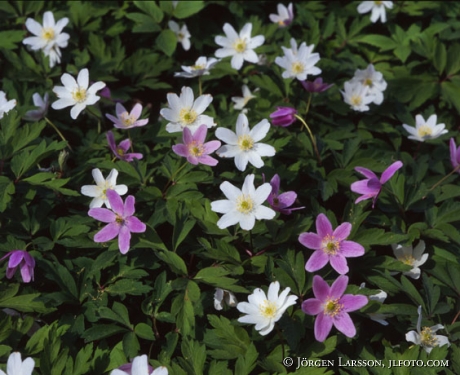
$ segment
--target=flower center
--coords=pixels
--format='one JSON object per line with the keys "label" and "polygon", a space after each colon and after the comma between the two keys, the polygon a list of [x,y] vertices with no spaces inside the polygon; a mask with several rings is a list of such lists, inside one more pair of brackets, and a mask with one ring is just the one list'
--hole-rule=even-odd
{"label": "flower center", "polygon": [[236,209],[240,212],[244,214],[248,214],[252,212],[254,207],[254,202],[251,197],[248,197],[243,194],[244,195],[239,196],[236,203]]}
{"label": "flower center", "polygon": [[125,153],[124,150],[120,147],[116,149],[118,155],[120,156],[124,156]]}
{"label": "flower center", "polygon": [[51,28],[44,28],[42,34],[42,38],[49,42],[49,41],[54,39],[55,33],[53,29]]}
{"label": "flower center", "polygon": [[237,53],[243,53],[246,49],[246,42],[242,39],[238,39],[234,44],[233,46]]}
{"label": "flower center", "polygon": [[87,93],[86,89],[82,88],[79,88],[72,92],[72,97],[77,103],[81,103],[85,101],[87,97]]}
{"label": "flower center", "polygon": [[412,267],[413,263],[414,265],[415,259],[413,256],[409,255],[406,255],[401,258],[401,262],[402,262],[407,265],[411,265]]}
{"label": "flower center", "polygon": [[433,131],[432,132],[432,128],[426,125],[423,125],[418,129],[418,133],[420,137],[431,136]]}
{"label": "flower center", "polygon": [[293,72],[293,73],[298,74],[302,73],[304,71],[304,67],[302,63],[297,61],[292,64],[291,68]]}
{"label": "flower center", "polygon": [[185,35],[183,33],[179,32],[177,35],[178,40],[181,41],[184,39]]}
{"label": "flower center", "polygon": [[198,116],[196,112],[192,109],[182,109],[179,114],[180,119],[183,124],[188,125],[192,124],[197,118]]}
{"label": "flower center", "polygon": [[354,106],[360,106],[362,102],[362,99],[360,95],[353,95],[350,100],[351,104]]}
{"label": "flower center", "polygon": [[323,306],[324,315],[325,314],[329,316],[334,317],[340,313],[343,308],[343,304],[340,304],[338,298],[336,299],[327,298],[326,302]]}
{"label": "flower center", "polygon": [[375,5],[380,6],[381,5],[383,1],[374,1]]}
{"label": "flower center", "polygon": [[333,236],[329,235],[328,235],[323,239],[322,244],[322,249],[326,254],[331,255],[336,255],[340,247],[340,242],[336,240]]}
{"label": "flower center", "polygon": [[133,125],[135,121],[135,119],[132,115],[131,117],[127,111],[125,111],[120,115],[121,119],[122,122],[124,126],[128,127]]}
{"label": "flower center", "polygon": [[370,78],[368,78],[364,80],[364,85],[371,86],[372,86],[373,82]]}
{"label": "flower center", "polygon": [[190,155],[197,157],[198,157],[202,156],[205,150],[203,144],[197,144],[196,140],[195,142],[194,140],[189,146],[188,148]]}
{"label": "flower center", "polygon": [[278,206],[279,204],[279,199],[278,198],[274,198],[273,200],[273,204],[274,206]]}
{"label": "flower center", "polygon": [[201,70],[205,69],[206,66],[203,64],[199,65],[195,65],[191,67],[193,71],[194,70]]}
{"label": "flower center", "polygon": [[117,213],[116,217],[115,222],[116,220],[116,223],[120,225],[124,225],[124,221],[125,222],[123,218],[119,215]]}
{"label": "flower center", "polygon": [[421,332],[421,343],[423,346],[430,347],[434,347],[438,346],[438,340],[432,331],[429,327],[424,327]]}
{"label": "flower center", "polygon": [[277,312],[276,303],[266,300],[264,300],[262,304],[259,305],[261,315],[265,318],[271,318],[273,319],[276,315]]}
{"label": "flower center", "polygon": [[251,150],[254,146],[254,142],[250,135],[247,134],[239,136],[238,140],[238,144],[241,150],[246,151]]}
{"label": "flower center", "polygon": [[280,20],[279,22],[278,20],[278,25],[281,26],[285,26],[285,20]]}

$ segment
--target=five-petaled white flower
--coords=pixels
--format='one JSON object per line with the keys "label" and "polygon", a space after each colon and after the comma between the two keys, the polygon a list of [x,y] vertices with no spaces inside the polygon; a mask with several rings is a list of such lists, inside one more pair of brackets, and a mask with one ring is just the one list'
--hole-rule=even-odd
{"label": "five-petaled white flower", "polygon": [[374,104],[379,105],[382,103],[384,98],[383,93],[387,86],[387,82],[383,78],[383,74],[375,70],[373,64],[369,64],[365,70],[356,70],[354,76],[350,82],[352,83],[359,82],[364,85],[369,87],[367,94],[374,97],[373,102]]}
{"label": "five-petaled white flower", "polygon": [[264,163],[261,156],[274,156],[276,151],[273,146],[258,142],[266,136],[270,128],[270,123],[265,119],[254,126],[252,130],[249,129],[248,120],[245,114],[241,113],[237,118],[236,127],[236,133],[228,129],[222,127],[216,128],[216,137],[227,144],[220,147],[216,153],[223,158],[235,158],[235,165],[240,171],[244,171],[249,161],[256,168],[262,167]]}
{"label": "five-petaled white flower", "polygon": [[280,286],[279,282],[275,281],[270,284],[267,296],[261,288],[256,288],[252,294],[248,296],[248,302],[242,302],[238,303],[237,308],[239,311],[247,315],[243,316],[238,319],[239,322],[244,323],[255,324],[255,328],[261,335],[265,336],[273,330],[275,323],[279,320],[286,310],[289,307],[295,304],[298,297],[293,295],[288,296],[291,288],[288,287],[279,294]]}
{"label": "five-petaled white flower", "polygon": [[410,277],[414,279],[419,279],[421,272],[419,266],[423,265],[428,259],[428,254],[424,254],[425,246],[425,241],[421,240],[414,249],[412,246],[392,245],[392,246],[395,257],[404,264],[409,265],[413,267],[410,271],[403,272],[403,274]]}
{"label": "five-petaled white flower", "polygon": [[187,26],[184,24],[181,28],[176,22],[172,20],[168,22],[168,26],[175,34],[178,40],[182,45],[183,49],[187,51],[190,49],[191,45],[190,39],[191,35],[188,30]]}
{"label": "five-petaled white flower", "polygon": [[369,86],[363,84],[359,82],[354,82],[348,81],[344,83],[344,91],[341,91],[345,103],[349,104],[352,109],[356,111],[362,112],[370,110],[368,105],[374,101],[374,96],[369,94]]}
{"label": "five-petaled white flower", "polygon": [[262,34],[251,38],[252,24],[250,23],[246,23],[238,35],[234,28],[229,24],[225,22],[223,29],[226,35],[225,37],[221,36],[215,36],[215,43],[222,47],[215,51],[215,56],[221,59],[232,55],[231,64],[232,68],[237,70],[241,69],[244,61],[247,61],[256,64],[259,60],[257,55],[254,51],[254,49],[262,45],[266,39]]}
{"label": "five-petaled white flower", "polygon": [[193,92],[190,87],[182,87],[180,97],[173,93],[167,93],[167,100],[170,108],[164,108],[160,110],[160,114],[167,120],[170,121],[166,126],[166,130],[170,133],[182,131],[185,127],[189,128],[192,134],[203,124],[209,128],[215,126],[214,120],[209,116],[202,114],[213,100],[212,96],[208,94],[202,95],[195,100]]}
{"label": "five-petaled white flower", "polygon": [[0,375],[31,375],[33,371],[35,363],[33,359],[29,357],[22,361],[20,352],[12,352],[9,357],[7,363],[7,374],[0,369]]}
{"label": "five-petaled white flower", "polygon": [[224,290],[220,288],[216,288],[216,290],[214,296],[214,306],[216,310],[222,310],[225,304],[231,307],[235,307],[236,306],[238,302],[234,294],[228,290]]}
{"label": "five-petaled white flower", "polygon": [[54,86],[53,91],[57,95],[59,99],[52,103],[52,109],[61,109],[69,106],[73,106],[71,110],[71,118],[76,119],[82,110],[86,108],[86,106],[95,104],[100,98],[95,93],[105,87],[105,83],[100,81],[96,82],[89,87],[89,74],[88,69],[85,68],[80,71],[78,75],[77,80],[68,73],[64,73],[60,79],[64,86]]}
{"label": "five-petaled white flower", "polygon": [[43,21],[43,26],[36,21],[30,18],[26,19],[26,28],[35,36],[24,39],[22,44],[30,45],[32,50],[42,50],[45,56],[49,56],[50,68],[54,67],[56,63],[60,63],[60,59],[61,55],[60,48],[65,48],[68,44],[69,34],[65,33],[62,33],[62,31],[69,21],[68,18],[62,18],[56,24],[55,22],[53,13],[50,11],[44,12]]}
{"label": "five-petaled white flower", "polygon": [[245,108],[244,108],[249,101],[250,100],[256,97],[252,94],[247,85],[243,85],[242,87],[242,91],[243,97],[232,97],[231,100],[235,103],[234,105],[234,109],[238,110],[242,110],[242,113],[247,113],[247,109]]}
{"label": "five-petaled white flower", "polygon": [[32,97],[34,105],[39,109],[30,110],[25,113],[24,118],[25,120],[32,121],[38,121],[44,117],[45,117],[48,110],[49,104],[49,96],[48,92],[44,94],[43,98],[41,97],[39,93],[34,93]]}
{"label": "five-petaled white flower", "polygon": [[277,6],[277,8],[278,14],[271,14],[270,13],[269,18],[272,22],[276,23],[280,26],[278,27],[283,27],[287,26],[292,23],[294,16],[293,8],[293,4],[291,2],[287,7],[280,3]]}
{"label": "five-petaled white flower", "polygon": [[447,337],[443,335],[435,335],[436,331],[444,328],[444,326],[440,324],[435,325],[431,327],[424,327],[421,330],[422,315],[421,310],[423,309],[419,305],[418,310],[417,331],[412,330],[406,333],[406,340],[415,344],[423,347],[427,353],[430,353],[434,347],[439,347],[447,344],[450,347],[450,343]]}
{"label": "five-petaled white flower", "polygon": [[6,97],[6,93],[2,91],[0,91],[0,119],[2,119],[5,113],[7,113],[16,106],[17,102],[15,99],[10,100],[8,101]]}
{"label": "five-petaled white flower", "polygon": [[357,9],[359,14],[363,14],[372,11],[371,16],[371,22],[375,23],[380,17],[381,22],[384,23],[386,22],[386,11],[385,7],[391,9],[392,9],[393,5],[393,1],[364,1],[359,4]]}
{"label": "five-petaled white flower", "polygon": [[445,128],[445,123],[437,124],[437,115],[435,114],[432,115],[425,121],[423,117],[419,114],[415,116],[416,123],[415,127],[410,126],[406,124],[403,124],[404,129],[410,134],[407,138],[422,142],[426,140],[439,138],[439,136],[448,132]]}
{"label": "five-petaled white flower", "polygon": [[92,169],[92,175],[97,185],[85,185],[81,187],[81,194],[86,196],[93,197],[93,199],[90,204],[89,208],[98,208],[105,204],[108,209],[111,209],[111,206],[106,195],[107,189],[115,190],[119,195],[123,195],[127,193],[128,189],[126,185],[116,185],[116,180],[118,176],[118,171],[113,168],[105,180],[101,172],[98,168]]}
{"label": "five-petaled white flower", "polygon": [[174,73],[175,78],[176,77],[191,78],[204,75],[209,75],[211,70],[220,60],[213,58],[207,58],[203,56],[198,58],[193,66],[181,66],[183,72],[178,72]]}
{"label": "five-petaled white flower", "polygon": [[242,229],[247,230],[251,230],[255,224],[255,220],[268,219],[272,219],[275,215],[275,211],[267,207],[262,205],[267,199],[272,189],[270,183],[264,183],[255,190],[254,181],[254,173],[246,176],[241,190],[225,180],[220,186],[221,190],[228,199],[211,202],[211,209],[216,212],[225,214],[217,221],[217,225],[221,230],[230,226],[239,223]]}
{"label": "five-petaled white flower", "polygon": [[303,41],[297,49],[297,42],[292,37],[291,42],[291,48],[289,48],[282,46],[285,55],[282,57],[278,56],[275,60],[276,64],[285,69],[281,76],[286,79],[291,78],[296,78],[301,81],[306,80],[308,75],[317,75],[321,73],[321,69],[320,69],[314,65],[321,59],[318,53],[312,53],[314,45],[307,46]]}

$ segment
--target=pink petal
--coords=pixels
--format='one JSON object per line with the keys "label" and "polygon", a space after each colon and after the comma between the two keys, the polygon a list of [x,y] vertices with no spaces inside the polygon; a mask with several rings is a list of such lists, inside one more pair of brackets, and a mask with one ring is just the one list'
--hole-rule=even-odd
{"label": "pink petal", "polygon": [[187,157],[187,161],[192,164],[194,165],[198,165],[199,163],[199,158],[195,156],[191,155],[188,155]]}
{"label": "pink petal", "polygon": [[106,223],[110,223],[115,221],[116,220],[116,216],[112,211],[105,208],[93,208],[89,210],[88,215],[93,218],[102,222]]}
{"label": "pink petal", "polygon": [[372,178],[378,179],[377,175],[375,173],[368,169],[363,167],[356,167],[353,169],[363,175],[369,179],[374,179]]}
{"label": "pink petal", "polygon": [[114,238],[119,234],[120,229],[120,225],[115,222],[108,224],[97,233],[94,237],[94,241],[98,243],[101,242],[106,242],[113,239]]}
{"label": "pink petal", "polygon": [[344,222],[335,229],[333,233],[333,237],[339,241],[341,241],[347,238],[350,234],[352,227],[352,226],[350,223],[346,222]]}
{"label": "pink petal", "polygon": [[270,184],[272,187],[272,194],[273,194],[277,195],[279,190],[280,184],[280,179],[278,174],[275,174],[272,179],[271,178]]}
{"label": "pink petal", "polygon": [[33,280],[33,268],[32,268],[28,266],[24,263],[25,264],[22,264],[20,268],[21,272],[21,277],[22,275],[23,282],[27,283]]}
{"label": "pink petal", "polygon": [[137,217],[131,216],[125,220],[125,224],[129,230],[130,231],[134,233],[142,233],[146,231],[146,225],[140,221]]}
{"label": "pink petal", "polygon": [[130,139],[126,139],[126,140],[121,141],[118,147],[119,148],[120,148],[125,152],[129,150],[131,146],[131,142]]}
{"label": "pink petal", "polygon": [[134,204],[135,206],[135,200],[134,196],[130,195],[125,199],[124,208],[124,213],[123,218],[127,218],[131,216],[135,213],[135,209]]}
{"label": "pink petal", "polygon": [[20,264],[24,257],[24,252],[20,250],[14,250],[11,255],[8,263],[8,267],[16,267]]}
{"label": "pink petal", "polygon": [[314,272],[322,268],[327,264],[329,260],[329,256],[324,252],[321,250],[315,250],[306,263],[305,267],[306,271],[310,272]]}
{"label": "pink petal", "polygon": [[119,249],[122,254],[126,254],[128,252],[130,245],[131,234],[130,231],[126,225],[122,225],[124,226],[121,226],[118,238],[118,241]]}
{"label": "pink petal", "polygon": [[338,318],[334,319],[334,326],[347,337],[354,337],[356,333],[356,329],[348,313],[344,312],[343,311]]}
{"label": "pink petal", "polygon": [[200,125],[193,135],[193,139],[197,142],[201,144],[205,141],[207,133],[207,126],[205,125]]}
{"label": "pink petal", "polygon": [[351,187],[351,191],[360,194],[370,195],[372,196],[377,195],[380,190],[381,186],[380,182],[376,179],[372,179],[370,180],[365,180],[357,181],[351,184],[350,189]]}
{"label": "pink petal", "polygon": [[365,252],[365,250],[363,246],[353,241],[342,241],[340,244],[340,250],[339,250],[342,255],[346,257],[355,257],[362,256]]}
{"label": "pink petal", "polygon": [[209,154],[215,151],[221,146],[221,142],[219,141],[214,140],[203,144],[205,154]]}
{"label": "pink petal", "polygon": [[188,157],[189,153],[189,151],[188,147],[184,144],[176,144],[178,145],[173,145],[172,148],[173,152],[180,156],[184,157]]}
{"label": "pink petal", "polygon": [[116,149],[116,145],[113,133],[110,131],[108,131],[106,135],[109,146],[114,153],[115,154],[117,154]]}
{"label": "pink petal", "polygon": [[116,113],[118,118],[120,118],[123,113],[127,112],[127,111],[124,106],[120,103],[116,103]]}
{"label": "pink petal", "polygon": [[124,211],[124,207],[122,199],[118,193],[115,191],[110,189],[106,191],[106,195],[108,199],[112,209],[114,212],[121,216],[123,216]]}
{"label": "pink petal", "polygon": [[387,168],[382,174],[380,179],[380,183],[383,184],[387,182],[394,174],[396,171],[400,169],[403,165],[404,164],[400,161],[396,161]]}
{"label": "pink petal", "polygon": [[191,131],[188,127],[185,127],[183,130],[183,141],[185,145],[189,145],[190,144],[193,142],[193,137]]}
{"label": "pink petal", "polygon": [[290,191],[283,193],[278,196],[278,200],[279,202],[278,206],[282,208],[290,207],[294,203],[297,198],[297,194],[293,191]]}
{"label": "pink petal", "polygon": [[330,297],[334,299],[339,298],[341,297],[346,289],[348,284],[348,280],[349,280],[347,276],[341,275],[335,280],[330,289]]}
{"label": "pink petal", "polygon": [[346,258],[340,254],[336,254],[335,256],[331,256],[329,260],[332,267],[336,272],[342,275],[348,273],[349,269],[349,268],[347,264]]}
{"label": "pink petal", "polygon": [[326,215],[322,214],[317,215],[316,223],[316,227],[318,235],[322,238],[332,235],[333,232],[331,223],[330,222]]}
{"label": "pink petal", "polygon": [[311,298],[307,300],[305,300],[302,304],[302,309],[305,314],[312,315],[318,315],[323,309],[322,302],[315,298]]}
{"label": "pink petal", "polygon": [[142,112],[142,105],[138,103],[131,109],[130,116],[134,117],[135,120],[137,120],[140,116]]}
{"label": "pink petal", "polygon": [[362,295],[356,295],[346,294],[348,295],[344,295],[340,298],[340,302],[343,306],[344,311],[349,312],[361,309],[364,306],[368,303],[368,299],[366,296]]}
{"label": "pink petal", "polygon": [[325,313],[320,313],[317,317],[315,321],[314,330],[315,337],[317,341],[322,342],[326,339],[330,332],[333,324],[333,321],[331,317],[324,314]]}
{"label": "pink petal", "polygon": [[322,302],[325,302],[326,300],[329,296],[330,292],[330,288],[326,281],[320,276],[316,274],[313,278],[312,288],[314,293],[315,297]]}
{"label": "pink petal", "polygon": [[202,164],[212,166],[214,166],[218,164],[218,160],[208,155],[204,155],[200,157],[198,161]]}
{"label": "pink petal", "polygon": [[321,245],[322,239],[318,234],[310,232],[308,232],[300,234],[299,238],[299,242],[304,246],[308,248],[316,250],[321,248]]}
{"label": "pink petal", "polygon": [[458,164],[456,155],[457,155],[456,145],[455,142],[454,138],[451,138],[450,141],[450,157],[452,165],[454,168],[457,167]]}

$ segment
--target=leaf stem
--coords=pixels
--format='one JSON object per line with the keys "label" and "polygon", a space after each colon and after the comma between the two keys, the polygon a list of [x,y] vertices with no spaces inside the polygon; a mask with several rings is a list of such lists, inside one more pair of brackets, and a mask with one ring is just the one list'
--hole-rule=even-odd
{"label": "leaf stem", "polygon": [[[428,189],[427,193],[431,191],[441,184],[441,183],[449,177],[454,173],[458,171],[460,168],[460,164],[456,166],[450,173],[445,176],[431,187],[432,188]],[[421,198],[424,199],[425,199],[427,195],[426,193],[426,195]]]}
{"label": "leaf stem", "polygon": [[294,116],[304,125],[308,132],[311,139],[312,143],[316,156],[318,160],[319,165],[321,165],[322,162],[321,159],[317,146],[315,138],[311,131],[309,127],[303,118],[296,114]]}
{"label": "leaf stem", "polygon": [[47,117],[44,117],[45,121],[54,129],[63,141],[67,143],[67,147],[72,151],[73,151],[69,143],[63,135],[59,130],[54,124],[54,123],[50,121]]}

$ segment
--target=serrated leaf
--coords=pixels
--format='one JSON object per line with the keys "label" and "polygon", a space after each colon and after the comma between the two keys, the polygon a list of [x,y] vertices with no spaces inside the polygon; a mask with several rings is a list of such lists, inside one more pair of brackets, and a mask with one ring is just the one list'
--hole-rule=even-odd
{"label": "serrated leaf", "polygon": [[87,343],[92,341],[99,340],[113,336],[120,333],[128,331],[127,329],[114,324],[96,324],[91,327],[85,331],[82,335],[82,337],[85,341]]}
{"label": "serrated leaf", "polygon": [[173,11],[173,16],[178,19],[183,19],[189,17],[194,14],[198,13],[200,11],[204,8],[204,1],[181,1],[183,2],[178,2],[174,10]]}

